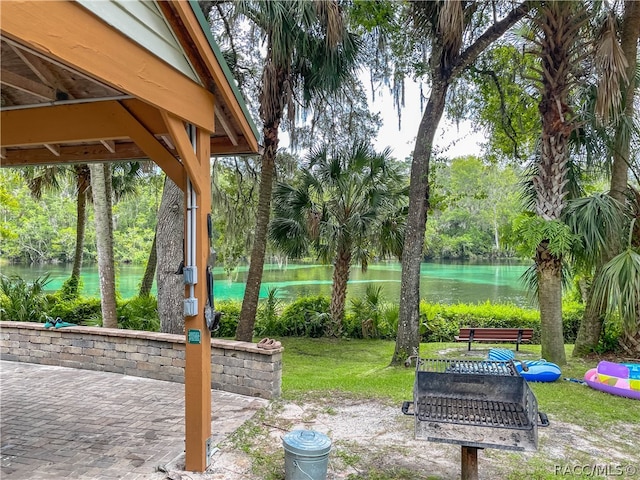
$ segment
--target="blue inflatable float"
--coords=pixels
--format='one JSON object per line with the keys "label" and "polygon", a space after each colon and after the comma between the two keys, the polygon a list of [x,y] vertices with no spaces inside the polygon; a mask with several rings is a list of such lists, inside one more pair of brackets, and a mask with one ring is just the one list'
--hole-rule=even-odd
{"label": "blue inflatable float", "polygon": [[[515,364],[521,376],[528,381],[539,382],[553,382],[559,379],[561,375],[561,371],[559,366],[553,363],[542,360],[537,361],[525,361]],[[529,368],[526,372],[521,364],[523,363]]]}
{"label": "blue inflatable float", "polygon": [[[528,381],[539,382],[553,382],[559,379],[561,375],[561,371],[559,366],[553,363],[542,360],[534,360],[524,361],[516,360],[514,352],[507,349],[489,349],[489,360],[500,361],[508,361],[512,359],[520,375]],[[525,371],[523,364],[527,367]]]}

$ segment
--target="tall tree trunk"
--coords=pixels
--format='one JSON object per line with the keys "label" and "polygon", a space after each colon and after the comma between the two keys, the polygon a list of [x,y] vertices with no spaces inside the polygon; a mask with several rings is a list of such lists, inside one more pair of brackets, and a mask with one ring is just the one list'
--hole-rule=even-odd
{"label": "tall tree trunk", "polygon": [[[573,127],[567,102],[572,58],[570,53],[576,40],[577,22],[582,21],[577,17],[573,2],[552,1],[542,7],[537,20],[543,33],[539,40],[542,76],[542,86],[539,106],[542,122],[539,163],[536,175],[532,179],[536,194],[535,214],[547,221],[556,221],[560,219],[566,204],[566,181],[568,157],[568,139]],[[567,362],[564,346],[562,314],[562,257],[553,254],[548,250],[549,239],[545,239],[538,246],[535,259],[538,279],[538,297],[540,310],[542,355],[549,361],[562,366]]]}
{"label": "tall tree trunk", "polygon": [[[260,112],[263,122],[263,131],[264,151],[262,155],[258,203],[256,217],[256,224],[251,252],[250,263],[239,321],[236,331],[236,340],[251,342],[253,338],[253,331],[255,323],[264,264],[267,241],[268,228],[271,210],[271,203],[277,151],[279,143],[278,129],[284,112],[283,94],[287,78],[287,74],[283,67],[279,67],[274,63],[273,58],[268,57],[265,62],[262,75],[262,90],[260,94]],[[270,38],[268,50],[272,48]]]}
{"label": "tall tree trunk", "polygon": [[332,337],[340,338],[342,331],[342,324],[344,316],[346,300],[347,286],[350,274],[351,250],[351,246],[344,246],[338,249],[334,263],[333,277],[330,310],[331,322],[328,326],[327,334]]}
{"label": "tall tree trunk", "polygon": [[84,245],[86,228],[86,214],[87,194],[90,184],[90,171],[87,164],[82,164],[75,167],[77,182],[77,209],[76,232],[76,242],[74,256],[74,260],[71,277],[79,278],[83,262]]}
{"label": "tall tree trunk", "polygon": [[265,150],[262,157],[256,224],[251,252],[250,263],[239,321],[236,332],[236,340],[251,342],[253,338],[253,332],[256,316],[266,251],[268,227],[270,216],[273,182],[275,171],[275,159],[278,143],[278,137],[277,128],[264,128]]}
{"label": "tall tree trunk", "polygon": [[76,175],[77,201],[76,210],[76,239],[71,277],[65,281],[63,290],[68,299],[77,298],[80,292],[80,277],[83,261],[87,213],[86,214],[88,190],[90,186],[90,172],[88,164],[81,164],[75,166],[74,170]]}
{"label": "tall tree trunk", "polygon": [[[528,13],[534,3],[526,1],[515,6],[505,18],[493,24],[466,49],[461,53],[452,45],[462,44],[464,31],[457,32],[459,42],[449,40],[449,47],[445,48],[442,35],[438,35],[433,40],[431,63],[432,83],[430,96],[418,130],[414,152],[410,179],[409,206],[402,258],[402,269],[399,318],[395,350],[390,364],[400,364],[419,349],[419,334],[420,268],[422,260],[429,200],[429,167],[435,133],[444,110],[447,90],[451,81],[462,73],[464,69],[475,61],[479,55],[512,26]],[[470,12],[477,7],[472,6]]]}
{"label": "tall tree trunk", "polygon": [[436,78],[433,82],[429,99],[418,130],[414,152],[410,177],[409,203],[402,259],[401,286],[399,318],[395,349],[391,364],[400,364],[419,350],[419,332],[420,272],[422,262],[427,216],[429,205],[429,168],[435,134],[444,111],[446,95],[450,83],[443,78]]}
{"label": "tall tree trunk", "polygon": [[157,269],[158,311],[162,333],[184,334],[184,295],[185,289],[182,275],[176,274],[181,263],[184,259],[184,193],[172,180],[166,178],[159,210],[156,231],[156,249],[158,261]]}
{"label": "tall tree trunk", "polygon": [[[625,109],[624,116],[628,119],[632,119],[634,115],[635,77],[638,42],[640,35],[640,2],[626,0],[625,5],[621,37],[621,46],[628,64],[626,75],[630,82],[623,91]],[[625,203],[625,193],[627,189],[629,163],[630,159],[630,142],[631,136],[625,133],[626,123],[622,121],[618,124],[614,141],[613,160],[609,195],[621,203]],[[584,315],[579,328],[573,352],[574,357],[587,355],[595,350],[600,340],[605,314],[594,299],[590,288],[586,303]],[[594,281],[601,275],[602,267],[617,254],[622,246],[620,241],[620,245],[604,252],[594,274]]]}
{"label": "tall tree trunk", "polygon": [[100,282],[102,321],[103,328],[117,328],[116,298],[115,283],[115,270],[113,250],[113,224],[111,198],[111,172],[110,165],[106,163],[92,164],[90,167],[96,227],[96,238],[98,257],[98,266]]}
{"label": "tall tree trunk", "polygon": [[566,363],[566,359],[564,351],[564,344],[562,318],[562,261],[548,251],[547,242],[543,242],[538,248],[536,254],[536,263],[539,289],[538,296],[540,310],[542,357],[552,362],[562,365]]}
{"label": "tall tree trunk", "polygon": [[138,296],[142,297],[149,296],[151,292],[152,287],[156,271],[157,263],[157,232],[154,236],[144,274],[141,283]]}

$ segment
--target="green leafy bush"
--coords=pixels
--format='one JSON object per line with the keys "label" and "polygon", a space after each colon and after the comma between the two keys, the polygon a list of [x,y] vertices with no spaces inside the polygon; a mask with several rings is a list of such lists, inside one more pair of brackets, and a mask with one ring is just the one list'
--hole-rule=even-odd
{"label": "green leafy bush", "polygon": [[[539,311],[535,309],[527,309],[511,304],[494,304],[487,302],[480,304],[461,304],[449,305],[420,303],[421,324],[420,328],[421,340],[425,342],[452,341],[460,327],[515,328],[532,328],[534,332],[532,343],[540,343],[540,324]],[[563,319],[564,339],[566,343],[574,343],[583,313],[584,306],[577,302],[564,302],[563,307]]]}
{"label": "green leafy bush", "polygon": [[329,318],[329,311],[330,301],[328,297],[320,295],[318,296],[308,296],[299,298],[284,308],[280,320],[283,336],[308,336],[313,338],[317,338],[323,336],[325,332],[325,327]]}
{"label": "green leafy bush", "polygon": [[65,280],[57,294],[61,299],[66,300],[70,300],[77,299],[83,286],[83,283],[81,278],[77,276],[72,276]]}
{"label": "green leafy bush", "polygon": [[443,305],[438,304],[421,306],[421,314],[424,309],[427,323],[421,327],[422,340],[426,342],[437,341],[453,341],[453,337],[460,327],[527,328],[532,328],[534,332],[533,343],[538,342],[540,337],[540,329],[539,314],[537,310],[521,308],[511,304],[493,304],[489,301],[482,304],[465,304]]}
{"label": "green leafy bush", "polygon": [[584,304],[577,301],[570,301],[566,302],[563,302],[562,308],[563,326],[564,343],[574,343],[576,339],[578,330],[584,314]]}
{"label": "green leafy bush", "polygon": [[49,281],[49,273],[37,278],[32,282],[27,282],[18,276],[14,276],[8,277],[0,274],[0,311],[3,320],[13,321],[34,322],[44,322],[47,311],[48,301],[44,288]]}
{"label": "green leafy bush", "polygon": [[399,305],[383,301],[381,295],[382,287],[368,284],[364,298],[352,298],[350,310],[347,314],[343,323],[343,333],[350,338],[382,338],[386,339],[395,338],[399,313]]}
{"label": "green leafy bush", "polygon": [[219,330],[212,332],[212,336],[217,337],[235,337],[237,327],[240,315],[241,307],[241,302],[237,301],[225,300],[223,301],[216,301],[215,304],[216,309],[222,313]]}
{"label": "green leafy bush", "polygon": [[282,332],[281,323],[278,316],[281,309],[281,300],[277,297],[278,289],[277,287],[275,288],[269,288],[267,298],[262,301],[259,305],[256,317],[255,331],[255,335],[259,337],[268,336],[281,336]]}
{"label": "green leafy bush", "polygon": [[121,302],[118,306],[117,310],[118,324],[119,328],[134,330],[138,330],[160,332],[160,322],[158,314],[157,301],[154,296],[135,297],[129,300]]}
{"label": "green leafy bush", "polygon": [[70,300],[64,300],[57,294],[48,297],[52,300],[52,304],[47,313],[50,317],[55,318],[60,317],[63,321],[80,325],[101,325],[101,303],[99,298],[86,298],[80,297]]}
{"label": "green leafy bush", "polygon": [[604,322],[603,327],[603,331],[596,349],[596,353],[603,354],[601,353],[614,352],[620,350],[619,340],[623,331],[621,322],[619,318],[611,318]]}

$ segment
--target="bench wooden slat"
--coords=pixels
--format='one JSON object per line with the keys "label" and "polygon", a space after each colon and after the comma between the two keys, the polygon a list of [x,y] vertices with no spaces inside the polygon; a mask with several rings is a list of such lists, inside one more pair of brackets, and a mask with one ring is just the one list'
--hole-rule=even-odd
{"label": "bench wooden slat", "polygon": [[490,328],[485,327],[481,328],[460,328],[459,334],[453,338],[457,341],[468,342],[468,350],[470,350],[472,341],[487,342],[512,342],[516,344],[516,349],[518,352],[520,343],[529,343],[533,336],[533,329],[527,328]]}

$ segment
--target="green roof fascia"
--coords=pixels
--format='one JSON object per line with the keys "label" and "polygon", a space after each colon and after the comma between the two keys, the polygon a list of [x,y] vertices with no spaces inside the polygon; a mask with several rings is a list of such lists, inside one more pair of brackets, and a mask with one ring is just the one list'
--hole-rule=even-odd
{"label": "green roof fascia", "polygon": [[250,126],[259,144],[260,142],[260,136],[257,128],[249,112],[245,101],[239,89],[226,61],[223,56],[217,43],[213,37],[210,30],[210,26],[203,13],[197,1],[198,0],[188,0],[191,8],[199,22],[202,30],[214,54],[222,69],[226,79],[231,87],[232,91]]}

